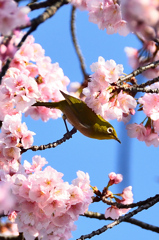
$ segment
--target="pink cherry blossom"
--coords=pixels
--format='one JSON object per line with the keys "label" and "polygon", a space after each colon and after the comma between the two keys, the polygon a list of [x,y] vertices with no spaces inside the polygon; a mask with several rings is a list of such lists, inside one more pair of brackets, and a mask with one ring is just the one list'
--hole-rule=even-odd
{"label": "pink cherry blossom", "polygon": [[110,206],[112,207],[107,208],[105,212],[105,218],[109,218],[109,217],[113,219],[118,219],[119,217],[120,215],[121,217],[121,210],[114,206]]}
{"label": "pink cherry blossom", "polygon": [[[51,64],[51,58],[44,56],[45,52],[43,48],[38,44],[34,42],[33,36],[28,36],[20,49],[16,52],[8,70],[3,79],[2,83],[0,87],[0,102],[2,102],[0,109],[0,119],[3,121],[5,115],[7,114],[12,115],[17,113],[18,111],[25,112],[26,116],[31,115],[35,120],[40,118],[44,121],[47,121],[51,118],[55,119],[61,116],[61,111],[54,109],[50,109],[43,107],[31,107],[37,100],[42,101],[58,101],[63,99],[62,95],[59,90],[67,91],[65,90],[70,81],[64,74],[58,63]],[[14,45],[18,43],[23,34],[19,34],[15,33],[18,34],[12,38],[12,44]]]}
{"label": "pink cherry blossom", "polygon": [[154,131],[150,126],[143,126],[143,124],[138,124],[134,123],[136,124],[128,124],[126,128],[127,128],[128,132],[128,136],[132,138],[136,138],[140,141],[145,141],[145,142],[147,146],[154,145],[156,147],[158,147],[159,145],[159,137],[157,133],[155,132]]}
{"label": "pink cherry blossom", "polygon": [[112,172],[107,176],[110,178],[109,185],[118,184],[119,183],[123,180],[123,176],[121,174],[117,174],[113,172]]}
{"label": "pink cherry blossom", "polygon": [[124,188],[124,189],[122,193],[122,198],[124,198],[120,201],[124,204],[129,204],[133,202],[133,199],[132,186],[131,186]]}
{"label": "pink cherry blossom", "polygon": [[[115,206],[110,206],[112,207],[107,208],[105,212],[105,216],[106,218],[111,217],[113,219],[117,219],[121,216],[129,211],[129,208],[122,208],[124,209],[120,208],[120,209]],[[133,201],[133,199],[132,186],[131,186],[124,188],[123,192],[121,194],[117,194],[123,198],[120,200],[118,198],[117,202],[124,204],[131,204]],[[114,176],[114,172],[113,174],[109,174],[113,177]]]}
{"label": "pink cherry blossom", "polygon": [[111,0],[107,1],[103,0],[99,1],[98,0],[94,0],[92,1],[88,1],[87,6],[88,4],[87,8],[89,12],[89,21],[98,24],[98,27],[103,30],[106,28],[108,34],[112,34],[118,32],[122,35],[126,36],[129,32],[128,28],[126,26],[126,22],[123,22],[120,6],[117,2]]}
{"label": "pink cherry blossom", "polygon": [[135,0],[129,1],[125,0],[121,0],[121,9],[124,19],[127,21],[129,29],[137,34],[144,39],[149,40],[151,40],[155,38],[156,34],[155,29],[157,26],[159,18],[159,11],[158,9],[159,5],[158,1],[154,0],[149,0],[145,1],[141,0]]}
{"label": "pink cherry blossom", "polygon": [[120,64],[117,65],[114,60],[110,60],[106,61],[102,57],[98,57],[98,62],[94,63],[91,66],[91,70],[95,72],[90,76],[90,82],[88,82],[88,87],[87,87],[83,89],[83,93],[86,97],[85,101],[88,106],[93,109],[96,113],[97,114],[101,115],[104,119],[108,120],[112,119],[116,119],[119,121],[124,121],[124,123],[128,122],[130,119],[130,115],[135,114],[135,109],[137,104],[135,99],[130,95],[125,93],[122,92],[124,91],[120,91],[119,94],[113,94],[112,91],[113,91],[115,87],[110,84],[115,83],[116,83],[118,79],[123,73],[123,66]]}
{"label": "pink cherry blossom", "polygon": [[18,7],[16,2],[12,0],[6,0],[8,1],[2,0],[1,0],[0,11],[0,32],[4,35],[10,35],[13,30],[18,27],[26,24],[29,23],[29,19],[27,17],[28,12],[29,14],[30,8],[28,7]]}
{"label": "pink cherry blossom", "polygon": [[137,104],[135,99],[131,96],[129,94],[123,93],[121,90],[120,93],[118,95],[117,99],[119,103],[119,108],[123,110],[121,111],[126,114],[129,114],[130,109],[132,109],[136,108]]}
{"label": "pink cherry blossom", "polygon": [[153,125],[155,132],[159,134],[159,120],[155,120],[157,121],[153,121]]}
{"label": "pink cherry blossom", "polygon": [[8,213],[14,206],[15,200],[14,202],[14,197],[11,193],[11,191],[10,184],[6,182],[0,181],[0,193],[1,191],[0,198],[0,213],[3,214],[8,214]]}
{"label": "pink cherry blossom", "polygon": [[[122,200],[120,200],[120,203],[125,204],[131,204],[133,201],[133,199],[132,186],[131,186],[124,188],[124,189],[121,195],[122,196]],[[129,210],[129,208],[125,209],[127,208],[123,209],[120,209],[120,215],[122,215],[128,212]]]}
{"label": "pink cherry blossom", "polygon": [[[27,240],[33,239],[35,237],[42,237],[49,240],[51,236],[58,237],[59,235],[61,239],[69,239],[71,236],[71,231],[75,230],[74,222],[78,219],[79,214],[83,214],[85,212],[92,200],[93,192],[90,188],[90,184],[89,175],[81,171],[77,172],[77,179],[73,180],[71,184],[62,180],[63,174],[58,172],[54,169],[49,166],[42,171],[40,166],[42,166],[47,162],[39,156],[35,156],[32,162],[40,164],[36,167],[28,170],[28,164],[24,163],[25,172],[15,174],[7,180],[11,182],[12,193],[15,198],[15,203],[13,210],[17,212],[12,219],[14,219],[18,226],[18,230],[23,232],[26,239]],[[32,174],[28,174],[32,171]]]}
{"label": "pink cherry blossom", "polygon": [[[116,82],[118,80],[119,76],[123,74],[123,66],[120,64],[117,65],[114,60],[107,60],[106,62],[104,58],[100,56],[98,59],[98,62],[94,63],[90,66],[91,70],[96,73],[97,72],[98,74],[98,70],[101,71],[99,76],[101,77],[101,83],[103,83],[103,81],[110,83]],[[93,74],[91,77],[93,78]]]}
{"label": "pink cherry blossom", "polygon": [[71,4],[80,9],[81,10],[87,10],[87,2],[90,0],[71,0]]}
{"label": "pink cherry blossom", "polygon": [[132,138],[136,138],[140,141],[144,141],[146,135],[146,131],[147,133],[145,126],[144,128],[143,124],[139,124],[136,123],[132,124],[128,124],[126,128],[128,131],[128,136]]}
{"label": "pink cherry blossom", "polygon": [[128,58],[129,63],[132,68],[135,69],[139,66],[139,54],[138,50],[132,47],[125,47],[124,49],[126,54]]}
{"label": "pink cherry blossom", "polygon": [[151,129],[152,128],[147,127],[147,135],[145,139],[145,142],[147,146],[149,146],[153,145],[154,147],[158,147],[159,145],[159,138],[158,134]]}
{"label": "pink cherry blossom", "polygon": [[[17,48],[16,47],[14,44],[14,37],[12,37],[10,41],[5,45],[3,41],[4,39],[4,37],[0,37],[0,59],[2,62],[6,62],[5,61],[7,57],[13,58],[13,57],[15,53]],[[1,70],[1,66],[0,68]]]}
{"label": "pink cherry blossom", "polygon": [[42,167],[48,163],[45,158],[44,158],[40,156],[37,155],[33,157],[32,160],[32,165],[26,160],[24,160],[24,167],[27,174],[29,173],[33,173],[31,172],[42,170]]}
{"label": "pink cherry blossom", "polygon": [[145,93],[145,95],[138,100],[140,104],[143,104],[143,110],[145,114],[153,120],[155,121],[159,119],[159,94],[153,94]]}
{"label": "pink cherry blossom", "polygon": [[[33,78],[28,76],[29,72],[27,71],[23,72],[19,70],[20,71],[18,71],[14,69],[10,69],[10,73],[13,70],[14,73],[15,71],[14,78],[13,77],[5,76],[3,79],[3,83],[0,89],[1,95],[1,101],[4,102],[4,105],[8,103],[7,102],[8,100],[13,102],[13,103],[16,107],[17,111],[22,110],[20,111],[24,111],[30,106],[37,101],[35,99],[39,97],[39,93],[37,84]],[[9,97],[6,97],[6,93],[7,95]]]}
{"label": "pink cherry blossom", "polygon": [[20,157],[20,149],[17,147],[7,147],[7,146],[3,148],[3,154],[5,158],[9,161],[11,161],[15,159],[19,159]]}
{"label": "pink cherry blossom", "polygon": [[19,169],[20,163],[21,151],[20,147],[27,148],[31,147],[33,143],[33,138],[34,132],[29,131],[25,123],[21,123],[21,114],[11,115],[6,115],[2,124],[0,136],[0,169],[4,169],[7,172],[11,174],[12,172],[12,174],[18,171]]}

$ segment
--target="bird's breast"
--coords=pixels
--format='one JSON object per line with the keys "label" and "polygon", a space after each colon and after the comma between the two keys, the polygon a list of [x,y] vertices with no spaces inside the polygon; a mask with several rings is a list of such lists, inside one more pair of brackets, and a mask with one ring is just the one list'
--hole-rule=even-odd
{"label": "bird's breast", "polygon": [[74,112],[72,110],[69,105],[67,106],[65,106],[64,110],[63,108],[63,113],[64,113],[69,123],[73,126],[84,135],[88,137],[91,137],[91,126],[84,123],[85,122],[80,122],[78,118]]}

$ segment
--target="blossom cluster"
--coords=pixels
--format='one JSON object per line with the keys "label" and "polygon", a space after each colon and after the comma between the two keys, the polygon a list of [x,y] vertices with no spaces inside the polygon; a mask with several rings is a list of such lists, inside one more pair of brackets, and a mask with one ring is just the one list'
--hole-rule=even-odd
{"label": "blossom cluster", "polygon": [[159,4],[158,0],[133,0],[129,1],[125,0],[121,0],[121,11],[123,15],[124,21],[125,19],[130,30],[131,31],[135,33],[144,41],[148,41],[157,38],[158,34],[159,11]]}
{"label": "blossom cluster", "polygon": [[123,19],[121,10],[121,6],[118,3],[118,1],[110,0],[72,0],[71,3],[72,4],[82,10],[87,10],[89,13],[89,21],[94,23],[98,25],[99,29],[105,30],[103,29],[107,29],[107,34],[119,33],[121,35],[126,36],[129,32],[129,30],[127,26],[127,22]]}
{"label": "blossom cluster", "polygon": [[[30,114],[33,119],[41,118],[44,122],[51,118],[56,118],[61,116],[61,111],[54,109],[50,109],[43,107],[31,107],[37,100],[42,101],[58,101],[62,99],[62,96],[59,90],[63,90],[66,91],[66,87],[69,83],[69,79],[65,76],[62,69],[60,68],[58,63],[52,64],[50,58],[45,56],[44,49],[38,44],[34,43],[34,39],[33,36],[28,36],[26,40],[22,46],[14,55],[14,57],[7,72],[3,78],[2,83],[0,87],[0,120],[3,120],[6,114],[12,115],[19,111],[25,112],[26,116]],[[15,48],[11,48],[11,43],[14,44],[17,40],[14,35],[14,39],[5,49],[5,53],[1,59],[1,65],[5,59],[5,54],[9,51],[10,55],[12,51],[15,52]],[[18,40],[22,34],[17,34]]]}
{"label": "blossom cluster", "polygon": [[105,61],[103,57],[99,57],[98,62],[91,64],[91,69],[94,73],[90,77],[90,82],[88,83],[88,87],[83,90],[83,92],[86,97],[85,101],[88,106],[93,109],[96,113],[100,115],[107,120],[112,119],[116,119],[120,121],[128,122],[130,119],[130,115],[135,113],[135,109],[137,104],[135,99],[130,95],[122,91],[118,94],[113,91],[115,87],[111,84],[115,84],[120,76],[123,74],[123,66],[119,64],[117,65],[114,60],[109,60]]}
{"label": "blossom cluster", "polygon": [[41,169],[44,164],[47,163],[45,159],[38,156],[33,157],[33,166],[28,167],[29,165],[25,161],[24,167],[12,176],[4,175],[3,180],[10,184],[15,203],[9,218],[17,223],[19,232],[23,232],[26,240],[31,240],[36,237],[48,240],[54,239],[61,240],[65,240],[71,238],[71,231],[75,230],[74,222],[78,219],[79,215],[85,212],[92,201],[93,192],[90,188],[90,182],[88,173],[80,171],[77,172],[77,178],[73,180],[71,184],[62,180],[63,174],[57,171],[49,166],[42,170]]}
{"label": "blossom cluster", "polygon": [[26,6],[24,7],[18,7],[17,4],[14,0],[1,0],[0,3],[0,33],[4,35],[10,35],[13,30],[23,25],[25,25],[29,23],[29,19],[27,15],[29,13],[30,9],[30,8]]}
{"label": "blossom cluster", "polygon": [[135,123],[131,124],[128,124],[126,128],[127,128],[128,132],[128,136],[132,138],[136,138],[140,141],[144,141],[145,142],[147,146],[151,146],[152,145],[156,147],[158,147],[159,145],[159,137],[158,133],[154,131],[154,129],[150,126],[152,125],[144,126],[143,123],[139,124]]}
{"label": "blossom cluster", "polygon": [[[1,192],[0,197],[0,214],[8,214],[9,211],[14,207],[15,201],[15,200],[11,192],[11,188],[10,183],[2,181],[0,181],[0,194]],[[0,171],[0,180],[2,175],[3,174],[1,170]]]}
{"label": "blossom cluster", "polygon": [[[139,124],[131,124],[127,125],[128,135],[133,138],[137,138],[139,141],[143,141],[145,142],[147,146],[153,145],[158,148],[159,144],[159,94],[154,94],[156,93],[150,94],[152,93],[145,93],[143,96],[138,99],[138,102],[141,104],[143,111],[147,117],[148,119],[144,127],[143,123]],[[155,83],[148,87],[146,88],[151,89],[159,89],[159,83]]]}
{"label": "blossom cluster", "polygon": [[[115,199],[116,202],[124,204],[130,204],[134,201],[133,200],[132,186],[130,186],[123,189],[122,193],[114,194],[109,190],[107,190],[106,194],[107,194],[107,198],[114,199]],[[111,217],[113,219],[117,219],[122,215],[128,212],[129,211],[129,207],[128,209],[126,208],[122,209],[121,207],[120,209],[115,206],[112,205],[111,207],[107,208],[105,212],[105,216],[106,218]],[[120,174],[116,174],[113,172],[111,172],[108,176],[110,180],[109,181],[108,185],[107,189],[108,189],[108,187],[114,185],[112,184],[117,184],[121,182],[123,179],[122,175]],[[117,198],[120,197],[121,197],[121,199]]]}
{"label": "blossom cluster", "polygon": [[[135,109],[137,105],[135,98],[122,90],[118,91],[116,89],[116,84],[119,78],[123,73],[123,65],[117,65],[114,60],[109,60],[105,61],[103,57],[99,57],[98,62],[91,64],[91,70],[95,72],[90,76],[90,80],[87,87],[83,89],[83,94],[86,96],[85,101],[88,106],[97,114],[101,115],[104,119],[109,120],[117,119],[118,121],[122,121],[126,123],[130,120],[131,116],[135,114]],[[153,145],[158,148],[159,144],[159,94],[146,93],[138,99],[138,103],[140,104],[141,108],[146,115],[148,119],[148,121],[145,126],[141,123],[142,124],[131,124],[127,125],[128,135],[133,138],[136,138],[141,141],[145,142],[147,146]],[[146,88],[148,89],[159,89],[159,83],[155,83]],[[148,75],[152,74],[149,71]]]}
{"label": "blossom cluster", "polygon": [[99,29],[106,29],[108,34],[118,33],[121,35],[126,36],[129,32],[133,32],[137,34],[145,41],[154,40],[152,39],[157,38],[158,34],[159,9],[159,4],[157,0],[152,0],[154,1],[149,0],[145,1],[146,0],[131,0],[133,1],[121,0],[120,2],[115,0],[72,0],[70,3],[82,10],[87,10],[89,13],[89,20],[94,23],[98,25]]}
{"label": "blossom cluster", "polygon": [[16,172],[19,167],[20,161],[21,152],[20,148],[22,148],[26,149],[32,146],[33,142],[33,135],[35,135],[35,133],[31,131],[29,131],[27,127],[25,122],[21,123],[21,114],[17,114],[10,116],[11,115],[6,115],[2,124],[0,136],[0,169],[4,169],[7,172]]}

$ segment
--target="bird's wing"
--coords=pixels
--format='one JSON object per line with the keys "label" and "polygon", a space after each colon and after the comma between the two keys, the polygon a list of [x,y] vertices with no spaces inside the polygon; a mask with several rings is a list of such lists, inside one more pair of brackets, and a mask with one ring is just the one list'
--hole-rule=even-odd
{"label": "bird's wing", "polygon": [[65,93],[61,91],[60,91],[69,105],[71,109],[74,113],[76,117],[77,117],[79,121],[82,125],[87,126],[93,125],[100,120],[101,120],[95,113],[92,109],[91,109],[81,100],[72,96],[68,95]]}

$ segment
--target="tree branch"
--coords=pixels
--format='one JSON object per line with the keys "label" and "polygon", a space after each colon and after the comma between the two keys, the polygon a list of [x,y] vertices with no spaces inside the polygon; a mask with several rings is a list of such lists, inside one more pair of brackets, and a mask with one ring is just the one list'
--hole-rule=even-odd
{"label": "tree branch", "polygon": [[67,140],[68,140],[73,137],[71,136],[77,132],[77,131],[74,127],[72,130],[66,133],[63,137],[63,138],[60,139],[55,142],[44,145],[37,146],[33,146],[27,149],[21,148],[21,154],[29,150],[35,151],[48,149],[49,148],[54,148],[61,144]]}
{"label": "tree branch", "polygon": [[75,30],[75,13],[76,9],[73,5],[71,15],[71,33],[73,44],[75,48],[75,50],[79,59],[81,68],[84,78],[85,79],[89,78],[88,77],[88,74],[86,73],[84,60],[81,50],[77,41]]}
{"label": "tree branch", "polygon": [[141,88],[142,86],[143,88],[147,86],[149,86],[157,82],[159,82],[159,77],[157,77],[153,79],[139,85],[137,85]]}
{"label": "tree branch", "polygon": [[102,227],[103,228],[97,229],[98,230],[92,232],[92,233],[85,235],[83,235],[79,238],[76,240],[83,240],[89,238],[91,238],[97,235],[99,235],[111,228],[112,228],[117,225],[126,220],[131,218],[133,216],[140,212],[149,208],[156,204],[158,201],[159,203],[159,195],[155,195],[157,196],[151,200],[153,201],[144,204],[141,206],[140,206],[136,209],[128,213],[123,216],[119,217],[120,218],[111,223]]}
{"label": "tree branch", "polygon": [[159,60],[157,61],[156,61],[152,63],[150,63],[144,66],[138,68],[131,73],[124,77],[119,78],[118,83],[117,81],[117,85],[119,85],[124,81],[131,79],[131,78],[136,76],[147,70],[151,68],[154,68],[159,65]]}
{"label": "tree branch", "polygon": [[[139,85],[132,86],[128,87],[124,86],[120,86],[119,89],[122,90],[126,91],[130,93],[133,93],[134,96],[137,92],[152,93],[159,93],[159,89],[158,88],[156,89],[150,89],[143,87],[142,88],[142,83],[141,86]],[[159,77],[155,79],[156,81],[154,82],[158,82],[159,81]],[[145,85],[148,85],[146,81]]]}
{"label": "tree branch", "polygon": [[125,208],[123,209],[128,208],[132,208],[141,206],[145,204],[147,204],[151,202],[156,199],[159,199],[159,194],[157,194],[153,197],[147,198],[146,200],[140,201],[136,203],[126,204],[119,203],[117,202],[113,202],[104,197],[103,196],[101,200],[105,203],[112,206],[116,206],[118,208]]}
{"label": "tree branch", "polygon": [[57,0],[47,0],[45,1],[39,2],[35,2],[29,3],[27,6],[32,10],[30,11],[36,10],[41,8],[45,8],[53,5],[57,2],[59,1]]}
{"label": "tree branch", "polygon": [[[133,218],[129,218],[131,219],[125,219],[124,222],[130,223],[134,225],[138,226],[146,230],[149,230],[154,232],[159,233],[159,227],[143,222]],[[80,215],[83,216],[96,219],[101,220],[114,220],[110,218],[105,218],[105,215],[103,214],[98,213],[98,212],[87,211],[83,214],[85,215]]]}

